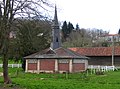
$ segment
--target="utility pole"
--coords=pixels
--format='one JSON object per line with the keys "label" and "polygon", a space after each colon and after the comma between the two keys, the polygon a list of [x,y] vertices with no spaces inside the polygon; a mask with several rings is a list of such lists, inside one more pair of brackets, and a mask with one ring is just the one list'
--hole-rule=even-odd
{"label": "utility pole", "polygon": [[120,36],[119,34],[108,34],[103,37],[107,36],[110,37],[108,36],[112,37],[111,41],[109,42],[112,43],[111,50],[112,60],[111,61],[111,65],[114,66],[115,61],[114,63],[115,60],[115,56],[114,58],[115,54],[115,44],[116,40],[115,39],[116,37]]}
{"label": "utility pole", "polygon": [[112,37],[112,66],[114,66],[114,56],[115,52],[114,39],[114,34]]}

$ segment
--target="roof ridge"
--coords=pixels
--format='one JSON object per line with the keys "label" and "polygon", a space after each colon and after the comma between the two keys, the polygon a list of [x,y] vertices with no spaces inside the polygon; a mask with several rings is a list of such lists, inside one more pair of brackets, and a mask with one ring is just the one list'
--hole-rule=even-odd
{"label": "roof ridge", "polygon": [[[81,48],[77,48],[73,47],[75,48],[69,48],[69,49],[78,53],[82,55],[89,56],[111,56],[112,54],[112,47],[95,47],[89,48],[85,48],[79,47]],[[120,46],[115,46],[115,54],[116,56],[120,56]]]}
{"label": "roof ridge", "polygon": [[[86,48],[84,49],[89,48],[111,48],[112,46],[108,47],[71,47],[67,49],[76,48]],[[116,48],[120,48],[120,46],[114,46]]]}

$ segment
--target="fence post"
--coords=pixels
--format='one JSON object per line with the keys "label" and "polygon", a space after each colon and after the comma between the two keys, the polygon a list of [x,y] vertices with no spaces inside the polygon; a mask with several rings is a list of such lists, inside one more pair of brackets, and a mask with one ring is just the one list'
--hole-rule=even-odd
{"label": "fence post", "polygon": [[13,69],[13,65],[12,63],[12,67]]}
{"label": "fence post", "polygon": [[93,68],[92,64],[90,67],[91,69],[91,73],[92,75]]}
{"label": "fence post", "polygon": [[19,68],[19,64],[16,64],[16,67]]}
{"label": "fence post", "polygon": [[95,75],[96,72],[96,69],[93,70]]}
{"label": "fence post", "polygon": [[0,67],[3,67],[3,64],[0,64]]}
{"label": "fence post", "polygon": [[113,70],[114,72],[114,68],[115,68],[113,65]]}
{"label": "fence post", "polygon": [[107,71],[107,66],[105,66],[105,71]]}

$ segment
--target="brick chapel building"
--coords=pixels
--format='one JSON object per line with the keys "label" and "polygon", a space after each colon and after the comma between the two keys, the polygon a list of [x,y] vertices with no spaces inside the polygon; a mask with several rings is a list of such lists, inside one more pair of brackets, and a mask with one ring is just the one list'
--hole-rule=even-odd
{"label": "brick chapel building", "polygon": [[55,13],[53,22],[52,27],[52,38],[51,47],[49,47],[49,48],[33,54],[31,55],[29,55],[23,58],[26,60],[26,67],[25,71],[28,72],[36,73],[45,72],[49,73],[60,72],[58,73],[69,72],[69,73],[85,71],[87,69],[88,63],[88,57],[82,56],[79,54],[69,49],[62,48],[61,45],[60,32],[58,20],[57,15],[57,10],[55,5]]}

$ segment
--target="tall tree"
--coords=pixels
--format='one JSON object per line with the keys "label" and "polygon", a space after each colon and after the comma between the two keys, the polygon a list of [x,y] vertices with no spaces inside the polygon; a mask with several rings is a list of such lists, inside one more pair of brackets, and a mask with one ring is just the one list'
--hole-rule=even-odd
{"label": "tall tree", "polygon": [[73,24],[69,22],[68,25],[68,29],[67,30],[69,35],[71,33],[74,28]]}
{"label": "tall tree", "polygon": [[66,21],[64,21],[62,28],[62,40],[65,41],[67,40],[65,39],[67,39],[74,28],[72,23],[69,22],[68,25]]}
{"label": "tall tree", "polygon": [[24,18],[25,17],[30,18],[31,16],[34,17],[43,17],[43,16],[40,10],[41,10],[40,8],[42,8],[43,11],[45,8],[44,9],[43,5],[47,5],[49,4],[45,1],[47,0],[1,0],[0,3],[0,47],[1,53],[3,57],[3,73],[4,83],[7,84],[11,83],[11,80],[8,75],[8,52],[10,44],[9,33],[10,33],[12,29],[11,28],[13,24],[14,19],[15,21],[14,17],[16,16],[19,17],[19,16]]}
{"label": "tall tree", "polygon": [[22,52],[20,52],[22,56],[26,56],[38,51],[42,49],[44,49],[50,46],[50,37],[51,27],[50,22],[41,20],[21,20],[23,21],[19,21],[19,23],[17,27],[18,31],[17,32],[17,36],[16,40],[17,38],[18,48],[19,46],[21,50],[20,51]]}
{"label": "tall tree", "polygon": [[67,30],[67,22],[65,20],[62,27],[62,40],[65,41],[68,35]]}
{"label": "tall tree", "polygon": [[76,24],[76,30],[80,30],[79,26],[80,25]]}
{"label": "tall tree", "polygon": [[120,30],[119,28],[118,34],[120,35]]}

